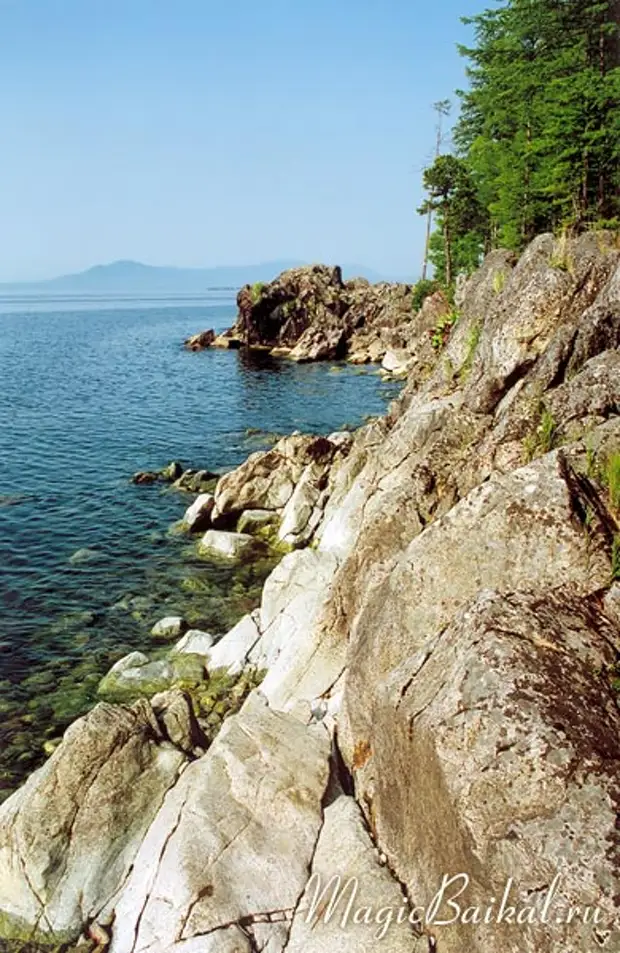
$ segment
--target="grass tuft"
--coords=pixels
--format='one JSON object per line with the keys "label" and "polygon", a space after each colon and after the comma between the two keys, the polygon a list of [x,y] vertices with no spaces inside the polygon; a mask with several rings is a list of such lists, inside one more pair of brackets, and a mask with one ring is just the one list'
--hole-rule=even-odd
{"label": "grass tuft", "polygon": [[609,505],[612,511],[616,514],[620,514],[620,453],[614,453],[609,456],[606,463],[604,475],[604,482],[608,490],[609,498]]}

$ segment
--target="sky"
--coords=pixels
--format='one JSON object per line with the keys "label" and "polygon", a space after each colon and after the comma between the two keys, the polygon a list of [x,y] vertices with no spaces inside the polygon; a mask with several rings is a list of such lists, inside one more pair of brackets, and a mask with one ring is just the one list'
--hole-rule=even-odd
{"label": "sky", "polygon": [[424,243],[424,223],[415,212],[422,199],[421,172],[433,154],[435,132],[432,102],[449,97],[466,82],[456,43],[471,39],[460,19],[492,4],[487,0],[167,0],[0,0],[0,281],[39,280],[124,258],[153,264],[201,267],[292,259],[366,265],[387,276],[417,277]]}

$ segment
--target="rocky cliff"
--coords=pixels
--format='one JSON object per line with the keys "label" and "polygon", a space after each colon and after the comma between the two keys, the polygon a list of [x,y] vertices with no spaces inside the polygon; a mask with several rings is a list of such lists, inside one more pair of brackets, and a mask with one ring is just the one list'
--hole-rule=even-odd
{"label": "rocky cliff", "polygon": [[[0,935],[31,939],[33,949],[86,938],[113,953],[358,953],[436,950],[440,953],[619,951],[620,677],[620,251],[613,237],[590,234],[567,244],[541,235],[517,262],[496,251],[460,291],[456,314],[425,308],[407,324],[408,384],[387,415],[350,437],[290,438],[220,480],[212,497],[201,501],[211,547],[229,553],[219,535],[252,537],[288,550],[265,584],[260,608],[213,645],[207,637],[199,654],[206,674],[202,690],[173,687],[162,695],[118,707],[103,703],[71,728],[49,762],[0,808]],[[233,687],[240,674],[250,685],[262,679],[218,732],[211,731],[215,682]],[[313,328],[273,319],[272,297],[259,331],[273,346],[292,346]],[[334,916],[318,890],[337,874],[350,889]],[[326,273],[324,307],[331,315],[340,309],[340,276]],[[253,336],[261,306],[242,297],[243,334]]]}

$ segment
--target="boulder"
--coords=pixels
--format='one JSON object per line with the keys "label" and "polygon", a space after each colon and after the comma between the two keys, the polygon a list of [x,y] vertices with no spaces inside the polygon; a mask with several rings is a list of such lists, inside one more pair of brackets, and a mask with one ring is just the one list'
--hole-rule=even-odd
{"label": "boulder", "polygon": [[155,640],[170,641],[179,638],[188,629],[188,625],[182,617],[178,616],[169,616],[161,619],[152,627],[151,634]]}
{"label": "boulder", "polygon": [[186,511],[183,518],[183,525],[191,532],[196,532],[203,531],[209,527],[215,502],[214,496],[208,493],[204,493],[199,495],[192,505]]}
{"label": "boulder", "polygon": [[[117,902],[110,953],[168,953],[190,949],[203,950],[204,937],[218,939],[217,953],[232,939],[245,936],[250,942],[249,949],[268,949],[274,953],[282,953],[295,908],[305,886],[322,819],[322,799],[328,782],[329,738],[320,727],[309,730],[292,717],[272,712],[257,693],[252,693],[239,714],[229,718],[206,755],[188,766],[152,824]],[[241,944],[230,949],[245,949]]]}
{"label": "boulder", "polygon": [[166,482],[173,483],[181,477],[184,471],[183,465],[178,461],[173,461],[160,471],[160,478]]}
{"label": "boulder", "polygon": [[306,544],[310,539],[322,516],[322,509],[320,505],[323,491],[327,482],[325,468],[318,464],[310,464],[303,472],[290,499],[284,508],[278,533],[278,540],[288,545],[297,546]]}
{"label": "boulder", "polygon": [[209,633],[194,629],[190,629],[171,650],[171,655],[178,654],[190,654],[204,656],[208,656],[214,643],[214,637]]}
{"label": "boulder", "polygon": [[382,360],[382,368],[386,371],[395,376],[406,376],[412,363],[412,355],[405,351],[388,350]]}
{"label": "boulder", "polygon": [[180,689],[176,688],[156,695],[150,700],[151,707],[164,735],[178,748],[191,757],[201,757],[205,752],[208,746],[208,742],[195,716],[189,696]]}
{"label": "boulder", "polygon": [[74,723],[67,731],[63,741],[43,767],[31,775],[27,783],[0,807],[0,917],[3,935],[56,944],[77,939],[86,923],[99,918],[128,876],[139,848],[168,791],[174,786],[187,760],[185,754],[170,742],[162,732],[149,704],[142,700],[129,708],[99,704],[85,717]]}
{"label": "boulder", "polygon": [[98,695],[107,700],[117,702],[129,702],[141,697],[150,697],[180,683],[194,686],[201,683],[206,678],[205,659],[201,654],[180,652],[165,659],[150,661],[141,653],[132,653],[114,666],[101,681],[98,688]]}
{"label": "boulder", "polygon": [[173,461],[160,471],[139,471],[133,475],[132,482],[136,484],[151,484],[160,481],[172,483],[178,480],[182,475],[184,471],[182,464],[177,461]]}
{"label": "boulder", "polygon": [[209,652],[208,664],[211,671],[215,671],[221,669],[226,670],[229,675],[239,674],[247,664],[251,652],[261,636],[260,623],[260,612],[256,610],[252,613],[245,616],[225,635],[218,642]]}
{"label": "boulder", "polygon": [[131,478],[132,482],[138,485],[148,485],[156,483],[160,477],[159,473],[150,471],[138,471]]}
{"label": "boulder", "polygon": [[189,492],[198,493],[205,493],[213,490],[215,483],[219,479],[219,475],[208,470],[197,470],[188,469],[172,484],[172,488]]}
{"label": "boulder", "polygon": [[291,359],[300,363],[304,363],[321,360],[336,360],[344,356],[346,352],[346,333],[344,328],[340,327],[323,329],[310,327],[306,330],[291,350],[289,355]]}
{"label": "boulder", "polygon": [[199,544],[199,552],[202,556],[237,561],[249,556],[260,548],[260,542],[254,537],[244,533],[231,532],[214,530],[208,530],[202,538]]}
{"label": "boulder", "polygon": [[306,466],[311,463],[316,463],[328,468],[337,449],[327,438],[298,434],[282,438],[271,450],[253,453],[244,464],[221,478],[215,490],[216,512],[218,517],[253,509],[276,511],[283,509],[289,501]]}
{"label": "boulder", "polygon": [[257,534],[262,531],[270,529],[277,525],[279,517],[274,511],[259,509],[248,509],[243,512],[239,518],[237,525],[237,531],[241,533]]}
{"label": "boulder", "polygon": [[210,329],[194,335],[184,341],[184,346],[187,350],[194,351],[200,351],[208,348],[212,346],[216,336],[214,330]]}

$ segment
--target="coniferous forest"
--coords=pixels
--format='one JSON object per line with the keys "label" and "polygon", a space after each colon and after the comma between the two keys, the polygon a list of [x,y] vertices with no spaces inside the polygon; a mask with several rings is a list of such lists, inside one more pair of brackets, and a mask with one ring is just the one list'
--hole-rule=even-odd
{"label": "coniferous forest", "polygon": [[475,269],[484,253],[498,246],[519,250],[539,232],[574,233],[590,228],[616,228],[620,226],[620,0],[509,0],[464,21],[473,28],[473,46],[459,48],[467,62],[468,90],[457,92],[462,106],[453,133],[454,150],[448,154],[440,154],[423,175],[427,199],[418,212],[434,212],[436,228],[430,240],[429,257],[438,279],[450,285],[458,272]]}

